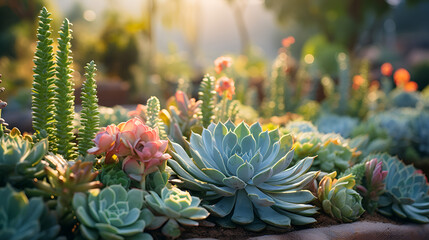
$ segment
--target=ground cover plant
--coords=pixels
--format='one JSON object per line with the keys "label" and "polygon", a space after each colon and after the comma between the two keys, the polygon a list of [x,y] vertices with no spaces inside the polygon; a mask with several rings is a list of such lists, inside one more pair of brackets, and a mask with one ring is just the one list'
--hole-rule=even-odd
{"label": "ground cover plant", "polygon": [[[289,87],[286,56],[294,39],[287,38],[274,64],[268,92],[268,106],[265,118],[252,119],[244,116],[249,107],[234,99],[237,87],[230,71],[234,63],[232,58],[223,55],[214,61],[215,75],[206,74],[201,80],[197,99],[191,97],[182,89],[177,90],[163,109],[158,96],[152,96],[133,111],[118,107],[111,109],[99,109],[96,94],[96,65],[93,60],[86,65],[82,93],[82,107],[77,125],[73,120],[75,116],[71,53],[72,26],[66,18],[59,30],[58,49],[54,54],[50,13],[42,7],[37,35],[38,41],[34,59],[34,73],[32,104],[34,134],[23,134],[16,128],[10,130],[1,118],[0,127],[0,239],[128,239],[179,238],[184,231],[215,224],[224,228],[241,228],[256,232],[265,230],[284,231],[294,227],[316,223],[318,214],[325,214],[338,223],[357,222],[365,211],[416,223],[429,223],[429,184],[425,175],[412,165],[407,165],[399,159],[404,158],[423,163],[428,157],[429,112],[426,97],[416,90],[416,86],[405,69],[398,69],[393,76],[396,88],[370,86],[364,77],[349,77],[348,57],[343,53],[338,56],[340,81],[337,88],[329,79],[322,84],[327,96],[323,102],[311,101],[317,111],[306,116],[304,108],[310,100]],[[304,113],[297,120],[275,121],[270,118],[294,110]],[[386,79],[392,75],[385,67],[381,69]],[[0,110],[8,104],[0,101]],[[368,99],[369,93],[379,97]]]}

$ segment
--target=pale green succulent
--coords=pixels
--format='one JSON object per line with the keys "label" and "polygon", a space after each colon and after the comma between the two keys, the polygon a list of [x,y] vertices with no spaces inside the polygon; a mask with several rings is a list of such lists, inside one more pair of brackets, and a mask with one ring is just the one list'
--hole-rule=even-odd
{"label": "pale green succulent", "polygon": [[341,135],[342,137],[347,138],[351,135],[352,130],[356,127],[358,123],[358,119],[347,116],[343,116],[332,114],[324,114],[318,119],[317,124],[317,125],[319,132],[324,133],[336,133]]}
{"label": "pale green succulent", "polygon": [[138,189],[134,189],[127,191],[120,185],[113,185],[100,190],[98,189],[90,191],[88,196],[83,193],[76,193],[73,198],[73,208],[75,209],[76,215],[80,223],[80,231],[83,237],[90,240],[103,239],[140,239],[153,239],[149,234],[143,232],[146,226],[150,224],[153,218],[153,214],[149,210],[144,208],[143,191]]}
{"label": "pale green succulent", "polygon": [[209,214],[207,210],[199,206],[201,200],[197,197],[191,196],[189,192],[183,191],[176,187],[172,187],[171,189],[164,187],[161,191],[160,195],[153,191],[150,191],[145,197],[147,206],[157,215],[154,220],[148,227],[148,229],[157,229],[162,226],[161,230],[164,235],[171,238],[175,238],[179,237],[181,233],[179,225],[190,226],[197,226],[200,224],[195,220],[202,220],[208,217]]}
{"label": "pale green succulent", "polygon": [[43,175],[43,171],[44,165],[40,163],[43,157],[48,152],[48,142],[46,138],[35,144],[34,145],[30,137],[22,137],[18,129],[14,128],[9,134],[4,134],[0,139],[0,186],[4,186],[7,182],[17,187],[25,187],[27,182],[37,176]]}
{"label": "pale green succulent", "polygon": [[42,198],[36,197],[28,199],[24,192],[16,192],[9,184],[5,187],[0,189],[0,239],[32,240],[44,240],[55,239],[61,229],[57,222],[55,215],[49,212],[48,208],[44,204]]}
{"label": "pale green succulent", "polygon": [[291,148],[292,144],[292,137],[287,135],[280,138],[278,130],[264,131],[258,122],[249,127],[243,122],[236,126],[230,121],[225,123],[211,124],[208,128],[203,130],[202,135],[192,133],[190,140],[190,152],[192,157],[191,159],[181,146],[173,142],[172,145],[174,149],[171,153],[174,159],[169,159],[168,163],[182,181],[184,186],[208,202],[205,206],[214,216],[221,218],[224,225],[242,224],[248,229],[256,231],[264,229],[267,224],[282,228],[290,227],[291,224],[299,225],[312,223],[316,220],[310,216],[317,212],[316,206],[309,203],[315,199],[312,193],[303,188],[318,176],[318,172],[307,172],[313,161],[313,157],[308,157],[298,162],[295,166],[288,168],[293,158],[294,152]]}
{"label": "pale green succulent", "polygon": [[318,132],[317,127],[314,126],[311,122],[307,121],[291,121],[293,122],[289,122],[284,128],[290,132],[293,132],[299,134],[299,133],[314,132]]}
{"label": "pale green succulent", "polygon": [[396,157],[392,157],[387,154],[379,154],[377,155],[371,155],[370,158],[377,158],[383,161],[383,169],[388,171],[387,176],[384,180],[385,188],[385,192],[380,197],[378,203],[379,206],[378,211],[384,215],[389,216],[394,216],[420,223],[429,223],[429,185],[424,174],[418,172],[418,171],[414,166],[410,165],[407,166]]}
{"label": "pale green succulent", "polygon": [[351,222],[355,221],[363,214],[364,210],[361,203],[362,197],[356,191],[352,189],[355,184],[354,176],[350,174],[339,179],[335,179],[336,175],[336,172],[332,172],[332,173],[325,175],[322,179],[319,185],[318,194],[319,201],[321,202],[324,212],[330,215],[330,216],[343,222]]}

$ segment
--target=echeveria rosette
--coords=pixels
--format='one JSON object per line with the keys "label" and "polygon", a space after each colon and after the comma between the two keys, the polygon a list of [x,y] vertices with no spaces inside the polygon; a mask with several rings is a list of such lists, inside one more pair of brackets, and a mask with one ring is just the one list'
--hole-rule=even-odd
{"label": "echeveria rosette", "polygon": [[323,138],[327,139],[321,146],[317,153],[318,157],[316,158],[314,163],[313,168],[319,168],[325,172],[329,172],[335,170],[341,172],[345,171],[360,153],[355,151],[356,149],[351,148],[340,138],[330,138],[330,135],[325,135]]}
{"label": "echeveria rosette", "polygon": [[191,159],[180,145],[172,142],[173,149],[171,153],[174,159],[169,159],[168,163],[182,181],[184,186],[210,203],[203,205],[215,216],[220,218],[223,223],[244,225],[248,229],[256,231],[264,229],[267,224],[282,228],[286,228],[293,224],[300,225],[315,222],[315,219],[310,216],[317,212],[317,208],[309,203],[315,199],[311,192],[302,189],[318,176],[318,172],[307,172],[313,161],[313,157],[308,157],[298,162],[295,166],[288,168],[293,158],[292,139],[288,134],[280,138],[278,130],[264,131],[258,122],[249,127],[243,122],[237,126],[229,121],[225,123],[211,124],[208,128],[203,130],[202,135],[192,133],[190,140],[190,149]]}
{"label": "echeveria rosette", "polygon": [[207,218],[209,214],[207,210],[199,206],[201,200],[197,197],[189,195],[189,192],[183,191],[176,187],[172,187],[171,189],[164,187],[161,191],[159,196],[155,191],[150,191],[145,197],[146,204],[156,216],[152,222],[148,227],[148,229],[157,229],[162,226],[161,232],[166,236],[173,239],[179,237],[181,233],[180,229],[180,225],[187,226],[198,226],[199,224],[198,220],[203,220]]}
{"label": "echeveria rosette", "polygon": [[370,213],[374,212],[378,206],[379,197],[384,191],[385,186],[383,182],[389,172],[382,170],[383,162],[378,160],[374,158],[365,163],[365,171],[364,178],[361,184],[356,186],[357,190],[363,198],[363,205],[366,210]]}
{"label": "echeveria rosette", "polygon": [[411,165],[406,166],[405,164],[396,157],[392,157],[387,154],[370,155],[371,158],[376,158],[383,161],[383,169],[388,171],[387,177],[384,179],[385,187],[385,192],[380,197],[378,203],[378,211],[384,215],[389,216],[394,216],[420,223],[429,223],[429,184],[427,183],[425,175],[419,173],[415,167]]}
{"label": "echeveria rosette", "polygon": [[355,185],[355,181],[352,174],[343,177],[339,179],[335,179],[336,175],[336,172],[332,172],[332,173],[325,175],[320,182],[318,190],[318,197],[321,204],[324,212],[328,214],[332,217],[343,222],[351,222],[355,221],[363,214],[364,210],[361,203],[362,198],[356,191],[352,189]]}
{"label": "echeveria rosette", "polygon": [[16,192],[9,184],[5,187],[0,189],[0,239],[25,239],[46,240],[55,239],[61,229],[57,222],[55,215],[49,212],[41,197],[35,197],[28,199],[24,192]]}
{"label": "echeveria rosette", "polygon": [[7,182],[17,187],[24,187],[28,186],[33,178],[43,175],[43,164],[41,164],[41,160],[48,150],[48,140],[44,139],[35,144],[34,145],[30,137],[23,137],[18,129],[15,128],[11,130],[10,134],[4,134],[0,139],[0,186],[4,186]]}
{"label": "echeveria rosette", "polygon": [[109,186],[118,184],[122,185],[125,189],[128,189],[131,181],[127,174],[121,169],[121,167],[115,164],[107,164],[101,169],[101,173],[98,176],[99,180],[103,183],[104,186]]}
{"label": "echeveria rosette", "polygon": [[113,185],[100,190],[98,189],[89,191],[88,197],[85,193],[76,193],[73,198],[73,207],[75,210],[76,216],[80,223],[80,231],[83,237],[88,240],[107,239],[116,239],[120,240],[125,239],[137,240],[152,239],[150,235],[143,232],[146,226],[152,223],[153,215],[148,209],[144,208],[143,191],[139,189],[134,189],[127,191],[120,185]]}

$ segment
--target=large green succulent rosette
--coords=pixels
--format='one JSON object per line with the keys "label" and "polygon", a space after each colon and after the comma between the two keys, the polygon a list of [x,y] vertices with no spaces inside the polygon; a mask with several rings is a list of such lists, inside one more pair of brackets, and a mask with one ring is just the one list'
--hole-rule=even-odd
{"label": "large green succulent rosette", "polygon": [[267,224],[281,228],[287,228],[292,224],[299,225],[312,223],[316,220],[310,216],[317,212],[317,208],[309,203],[315,199],[311,191],[303,190],[305,186],[316,178],[319,173],[314,171],[308,172],[313,161],[313,157],[308,157],[298,162],[295,166],[288,168],[293,158],[294,152],[291,148],[292,144],[292,137],[287,135],[280,138],[278,130],[264,131],[258,122],[250,126],[242,122],[237,126],[229,121],[225,123],[212,124],[200,134],[192,133],[190,140],[190,157],[180,145],[173,142],[171,146],[175,149],[171,153],[174,159],[169,159],[168,163],[182,181],[182,186],[191,190],[206,202],[205,207],[215,216],[219,218],[219,222],[226,226],[244,225],[247,229],[257,231],[264,229]]}
{"label": "large green succulent rosette", "polygon": [[112,185],[100,191],[98,189],[90,191],[88,196],[83,193],[76,193],[73,198],[73,206],[80,224],[80,230],[83,237],[89,240],[104,239],[121,240],[125,239],[138,240],[153,239],[150,235],[143,232],[146,226],[149,225],[153,218],[153,214],[149,210],[144,208],[143,191],[139,189],[134,189],[127,191],[120,185]]}

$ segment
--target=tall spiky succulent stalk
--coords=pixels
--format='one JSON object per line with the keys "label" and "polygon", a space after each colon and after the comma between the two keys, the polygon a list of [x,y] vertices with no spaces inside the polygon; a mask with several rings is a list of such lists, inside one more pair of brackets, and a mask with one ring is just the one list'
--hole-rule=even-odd
{"label": "tall spiky succulent stalk", "polygon": [[34,77],[32,92],[33,127],[36,132],[37,139],[41,139],[48,136],[50,141],[54,140],[53,129],[53,125],[54,117],[53,119],[54,101],[54,72],[53,49],[52,45],[53,41],[51,37],[50,24],[52,20],[49,16],[51,15],[44,6],[40,13],[39,20],[40,18],[37,36],[38,40],[34,61],[35,65],[33,69],[34,73],[33,77]]}
{"label": "tall spiky succulent stalk", "polygon": [[284,112],[285,108],[284,101],[285,90],[284,86],[285,74],[283,70],[284,65],[287,57],[285,53],[281,53],[274,62],[270,80],[269,89],[269,94],[270,98],[269,101],[268,106],[270,110],[270,115],[279,115]]}
{"label": "tall spiky succulent stalk", "polygon": [[83,84],[81,97],[82,101],[81,122],[81,129],[79,130],[78,147],[79,154],[83,156],[87,156],[87,150],[95,146],[92,140],[95,136],[99,129],[100,119],[99,120],[98,102],[95,77],[96,75],[96,64],[92,60],[85,68],[85,76],[86,80]]}
{"label": "tall spiky succulent stalk", "polygon": [[146,124],[150,127],[154,129],[154,128],[158,128],[160,137],[160,139],[165,140],[167,139],[164,127],[162,122],[160,118],[159,117],[160,107],[160,103],[158,98],[154,96],[153,96],[148,99],[147,104],[147,120]]}
{"label": "tall spiky succulent stalk", "polygon": [[[6,107],[7,105],[7,103],[1,100],[0,101],[0,138],[4,133],[5,128],[7,125],[4,120],[5,119],[1,118],[1,113],[2,109]],[[3,92],[4,92],[5,88],[3,87],[0,88],[0,93]],[[2,77],[1,73],[0,75],[0,79]],[[2,81],[3,80],[0,80],[0,84]]]}
{"label": "tall spiky succulent stalk", "polygon": [[350,82],[349,67],[349,63],[347,55],[344,53],[340,53],[337,58],[338,67],[339,87],[339,91],[340,95],[338,111],[341,114],[345,113],[347,109],[347,106],[349,98],[349,90],[351,86]]}
{"label": "tall spiky succulent stalk", "polygon": [[214,119],[215,97],[216,93],[214,89],[215,89],[215,79],[209,75],[205,75],[201,82],[199,94],[200,100],[202,101],[201,108],[202,118],[202,122],[204,127],[208,127],[210,124]]}
{"label": "tall spiky succulent stalk", "polygon": [[70,160],[76,157],[76,145],[73,141],[75,137],[72,131],[73,130],[74,108],[74,83],[72,77],[73,70],[71,67],[72,62],[71,47],[72,31],[70,28],[71,24],[68,19],[65,18],[59,32],[58,45],[58,49],[56,59],[56,75],[55,88],[57,96],[54,99],[54,115],[56,132],[54,132],[55,138],[55,144],[53,147],[54,152],[59,154]]}

